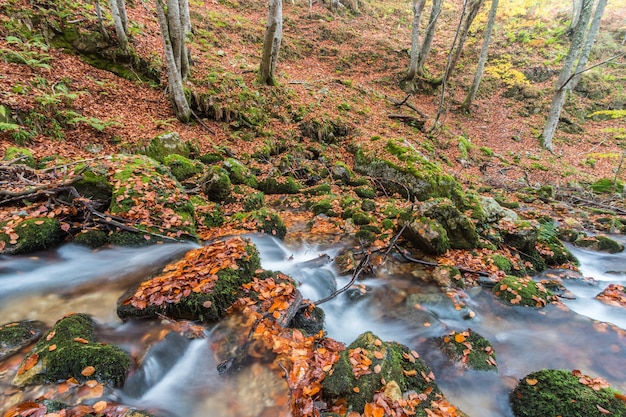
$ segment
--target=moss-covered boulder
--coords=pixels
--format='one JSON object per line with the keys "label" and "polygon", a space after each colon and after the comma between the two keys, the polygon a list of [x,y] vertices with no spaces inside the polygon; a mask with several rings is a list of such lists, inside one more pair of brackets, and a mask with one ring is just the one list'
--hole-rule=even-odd
{"label": "moss-covered boulder", "polygon": [[193,148],[190,144],[184,141],[177,132],[168,132],[159,135],[153,138],[148,145],[140,149],[139,152],[159,162],[163,163],[167,155],[176,154],[189,158]]}
{"label": "moss-covered boulder", "polygon": [[387,147],[388,151],[396,156],[402,162],[396,163],[379,155],[358,150],[355,155],[354,170],[358,173],[376,178],[388,193],[398,193],[416,200],[424,201],[430,198],[444,197],[449,198],[460,208],[465,209],[465,197],[460,183],[450,175],[444,174],[442,168],[425,157],[417,153],[411,148],[400,145],[396,142],[390,141]]}
{"label": "moss-covered boulder", "polygon": [[513,211],[499,204],[493,197],[480,196],[480,202],[484,215],[484,221],[488,223],[494,223],[502,219],[504,219],[512,222],[518,220],[518,215]]}
{"label": "moss-covered boulder", "polygon": [[98,343],[95,336],[96,323],[86,314],[73,314],[58,321],[35,345],[30,353],[25,357],[17,371],[13,384],[20,386],[54,383],[71,378],[84,382],[88,380],[95,380],[102,383],[109,383],[115,386],[121,386],[125,380],[130,361],[129,354],[114,346]]}
{"label": "moss-covered boulder", "polygon": [[475,227],[471,220],[459,211],[452,201],[446,198],[440,198],[427,201],[419,208],[422,215],[437,221],[446,230],[451,249],[472,249],[476,247],[478,243],[478,235]]}
{"label": "moss-covered boulder", "polygon": [[496,353],[491,343],[477,332],[468,329],[461,332],[453,331],[446,335],[439,338],[439,344],[443,352],[453,361],[457,364],[470,369],[486,371],[497,371]]}
{"label": "moss-covered boulder", "polygon": [[233,184],[244,184],[254,188],[258,188],[258,182],[256,177],[248,168],[248,167],[238,160],[232,158],[228,158],[221,164],[228,174],[230,179]]}
{"label": "moss-covered boulder", "polygon": [[156,236],[161,235],[171,239],[179,239],[196,240],[196,229],[194,217],[194,208],[188,196],[180,185],[171,175],[168,169],[154,160],[142,155],[114,155],[113,162],[117,167],[110,179],[113,189],[112,201],[109,210],[110,214],[119,216],[133,221],[132,226],[140,232],[145,231],[152,234],[130,232],[122,230],[115,232],[111,243],[130,245],[153,243],[168,239]]}
{"label": "moss-covered boulder", "polygon": [[282,176],[278,177],[268,177],[261,180],[258,185],[258,189],[262,191],[267,194],[296,194],[300,192],[301,186],[293,177],[289,176]]}
{"label": "moss-covered boulder", "polygon": [[492,290],[497,297],[511,304],[516,305],[535,307],[539,308],[544,307],[549,303],[557,301],[557,297],[540,283],[534,281],[528,277],[522,277],[506,276],[495,285]]}
{"label": "moss-covered boulder", "polygon": [[201,188],[207,198],[215,202],[222,202],[230,196],[232,191],[232,183],[227,171],[217,166],[209,166],[200,181]]}
{"label": "moss-covered boulder", "polygon": [[9,254],[15,254],[28,253],[51,248],[57,245],[61,242],[63,235],[59,221],[53,218],[42,217],[40,218],[30,218],[14,222],[0,224],[0,253]]}
{"label": "moss-covered boulder", "polygon": [[199,320],[206,322],[214,322],[224,315],[229,306],[241,295],[241,286],[251,280],[260,265],[259,255],[253,244],[239,237],[216,242],[188,252],[183,259],[168,265],[156,276],[146,280],[120,298],[117,310],[118,315],[121,319],[155,317],[161,315],[178,319]]}
{"label": "moss-covered boulder", "polygon": [[600,417],[608,415],[613,416],[626,416],[626,402],[616,396],[616,392],[610,388],[607,383],[598,378],[593,378],[582,374],[578,371],[543,369],[529,374],[518,381],[516,388],[511,393],[509,398],[515,417],[559,416],[566,417]]}
{"label": "moss-covered boulder", "polygon": [[624,251],[624,246],[620,243],[608,237],[601,235],[597,235],[595,236],[588,236],[580,237],[572,243],[577,246],[593,250],[600,251],[604,251],[610,253],[618,253]]}
{"label": "moss-covered boulder", "polygon": [[165,155],[163,162],[164,165],[170,168],[172,174],[177,180],[181,182],[192,177],[197,174],[203,171],[204,166],[201,162],[192,160],[181,155],[175,154]]}
{"label": "moss-covered boulder", "polygon": [[64,416],[91,416],[110,417],[114,416],[119,417],[156,417],[146,411],[140,410],[110,401],[103,402],[99,401],[89,400],[85,403],[81,403],[74,405],[70,405],[59,401],[47,399],[41,397],[33,401],[27,401],[13,406],[9,408],[6,415],[14,417],[30,415],[39,416],[49,415]]}
{"label": "moss-covered boulder", "polygon": [[20,164],[25,165],[31,168],[36,168],[36,162],[32,153],[33,152],[26,148],[16,147],[10,147],[6,149],[5,154],[2,159],[3,162],[14,162]]}
{"label": "moss-covered boulder", "polygon": [[367,403],[372,401],[376,392],[384,389],[383,379],[388,385],[393,384],[397,385],[401,396],[409,392],[414,392],[425,397],[419,405],[427,408],[433,400],[443,397],[434,380],[434,376],[431,371],[416,352],[403,345],[393,342],[384,342],[371,332],[366,332],[361,335],[342,352],[339,359],[322,382],[322,396],[329,400],[345,399],[349,410],[356,411],[362,413]]}
{"label": "moss-covered boulder", "polygon": [[408,223],[404,233],[405,238],[417,249],[427,254],[436,255],[444,254],[450,247],[450,243],[448,238],[446,229],[435,220],[425,217],[418,217]]}
{"label": "moss-covered boulder", "polygon": [[517,220],[519,221],[512,222],[504,221],[500,223],[500,230],[506,244],[524,253],[529,254],[536,252],[535,245],[537,241],[539,233],[539,225],[537,222],[524,220]]}
{"label": "moss-covered boulder", "polygon": [[252,194],[251,194],[246,197],[243,203],[243,207],[245,211],[252,211],[262,209],[265,205],[265,194],[262,192],[257,192]]}
{"label": "moss-covered boulder", "polygon": [[110,204],[113,192],[113,188],[109,180],[106,172],[102,172],[97,169],[85,169],[80,175],[84,178],[73,184],[78,194],[85,198],[89,198],[94,204],[96,208],[100,207],[107,208]]}
{"label": "moss-covered boulder", "polygon": [[278,213],[272,210],[262,208],[262,209],[236,214],[230,218],[230,223],[233,227],[238,228],[266,233],[283,240],[287,232],[287,229],[282,219]]}
{"label": "moss-covered boulder", "polygon": [[38,321],[28,321],[13,322],[0,325],[0,362],[16,353],[22,348],[32,343],[38,339],[46,328],[45,323]]}

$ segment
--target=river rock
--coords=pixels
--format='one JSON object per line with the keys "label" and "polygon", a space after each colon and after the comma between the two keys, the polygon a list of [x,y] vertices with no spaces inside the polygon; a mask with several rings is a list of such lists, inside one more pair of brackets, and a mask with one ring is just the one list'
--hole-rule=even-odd
{"label": "river rock", "polygon": [[580,237],[572,243],[577,246],[594,250],[599,251],[604,251],[610,253],[618,253],[624,251],[624,246],[620,243],[612,239],[602,235],[597,235],[595,236],[590,236]]}
{"label": "river rock", "polygon": [[485,196],[480,196],[480,203],[482,207],[486,223],[494,223],[502,219],[510,221],[514,221],[518,220],[518,215],[512,210],[501,206],[494,198]]}
{"label": "river rock", "polygon": [[470,219],[459,211],[452,201],[446,198],[440,198],[427,201],[420,208],[421,214],[436,221],[443,226],[447,233],[451,249],[471,249],[476,247],[478,243],[478,236],[474,225]]}
{"label": "river rock", "polygon": [[455,363],[465,368],[486,371],[497,371],[496,353],[491,343],[480,334],[468,328],[467,330],[460,332],[452,331],[448,334],[438,338],[439,345],[442,351]]}
{"label": "river rock", "polygon": [[626,291],[624,285],[615,284],[611,284],[606,288],[599,294],[594,298],[596,298],[607,304],[619,307],[626,308]]}
{"label": "river rock", "polygon": [[423,399],[420,403],[420,408],[427,408],[433,400],[441,399],[443,395],[434,381],[434,376],[431,370],[423,361],[416,352],[401,344],[394,342],[384,342],[371,332],[367,332],[362,334],[341,353],[340,358],[334,365],[332,369],[322,382],[322,397],[332,400],[342,398],[346,400],[348,409],[362,413],[366,404],[374,400],[374,393],[397,385],[397,391],[402,395],[412,392],[423,395]]}
{"label": "river rock", "polygon": [[184,258],[165,267],[160,274],[144,281],[121,297],[118,303],[117,313],[121,319],[155,317],[161,315],[177,319],[200,320],[204,322],[214,322],[224,315],[229,306],[241,295],[241,286],[252,280],[256,270],[261,267],[257,249],[251,242],[238,237],[228,239],[218,241],[203,247],[189,251]]}
{"label": "river rock", "polygon": [[532,373],[519,380],[518,384],[509,397],[515,417],[560,416],[570,416],[600,417],[605,415],[622,416],[626,415],[626,402],[616,396],[616,392],[609,387],[603,380],[583,375],[578,371],[544,369]]}
{"label": "river rock", "polygon": [[437,221],[426,217],[420,216],[408,223],[405,232],[405,236],[415,248],[429,255],[440,255],[445,253],[450,247],[450,242],[445,228]]}
{"label": "river rock", "polygon": [[26,321],[7,323],[0,326],[0,361],[1,361],[11,356],[24,347],[32,343],[38,339],[47,326],[43,322],[26,320]]}
{"label": "river rock", "polygon": [[35,345],[32,350],[23,360],[13,381],[14,385],[23,386],[53,383],[73,377],[80,382],[95,380],[101,383],[109,383],[115,386],[121,386],[125,380],[130,361],[129,354],[114,346],[98,343],[95,337],[95,329],[96,325],[92,318],[84,314],[73,314],[58,321]]}
{"label": "river rock", "polygon": [[557,300],[553,293],[545,288],[543,284],[534,281],[528,277],[522,277],[506,276],[493,287],[492,292],[501,299],[513,305],[518,305],[542,308],[548,304]]}
{"label": "river rock", "polygon": [[58,245],[62,239],[61,225],[57,219],[45,217],[37,217],[20,220],[0,223],[0,254],[4,253],[10,255],[34,252],[51,248]]}
{"label": "river rock", "polygon": [[538,223],[533,221],[520,220],[513,222],[505,222],[500,224],[500,229],[504,239],[504,243],[527,254],[536,253],[535,245],[538,239],[539,225]]}

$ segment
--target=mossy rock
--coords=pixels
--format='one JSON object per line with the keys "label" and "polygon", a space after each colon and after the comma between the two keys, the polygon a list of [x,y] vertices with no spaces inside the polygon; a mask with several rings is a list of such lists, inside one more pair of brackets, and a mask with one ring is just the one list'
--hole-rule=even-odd
{"label": "mossy rock", "polygon": [[106,174],[96,172],[90,168],[81,173],[83,179],[73,184],[77,192],[82,196],[88,198],[93,201],[100,203],[100,205],[107,208],[112,198],[113,188]]}
{"label": "mossy rock", "polygon": [[583,237],[576,239],[573,243],[577,246],[594,250],[599,251],[605,251],[609,253],[618,253],[624,251],[624,246],[620,243],[612,239],[602,235],[593,236]]}
{"label": "mossy rock", "polygon": [[542,242],[548,247],[548,252],[541,252],[542,257],[547,265],[557,266],[565,264],[580,265],[578,260],[559,240],[555,239],[548,242]]}
{"label": "mossy rock", "polygon": [[165,155],[163,163],[166,166],[170,168],[172,174],[177,180],[181,182],[192,177],[197,174],[203,171],[204,166],[201,162],[192,160],[181,155],[175,154]]}
{"label": "mossy rock", "polygon": [[278,213],[265,209],[262,209],[251,212],[250,214],[256,221],[258,231],[268,234],[282,240],[285,236],[287,232],[287,229],[283,221]]}
{"label": "mossy rock", "polygon": [[289,176],[283,176],[281,177],[271,177],[265,178],[259,182],[258,189],[268,194],[296,194],[300,192],[301,186],[293,177]]}
{"label": "mossy rock", "polygon": [[468,329],[462,332],[453,331],[448,334],[439,338],[439,343],[443,352],[454,362],[460,364],[464,367],[471,369],[485,371],[497,371],[496,353],[491,343],[477,332]]}
{"label": "mossy rock", "polygon": [[366,154],[362,150],[358,150],[355,155],[354,170],[361,174],[376,178],[388,193],[397,193],[403,196],[416,200],[424,201],[430,198],[445,197],[449,198],[460,208],[465,209],[465,196],[460,183],[450,175],[443,173],[441,167],[421,156],[412,154],[408,148],[400,147],[399,158],[403,161],[401,165],[372,154]]}
{"label": "mossy rock", "polygon": [[313,196],[317,196],[329,194],[331,193],[331,187],[328,183],[324,183],[317,186],[308,188],[308,189],[302,191],[303,194],[309,197]]}
{"label": "mossy rock", "polygon": [[405,237],[414,247],[427,254],[436,255],[441,255],[447,252],[450,248],[450,244],[446,229],[435,220],[425,217],[418,217],[410,222],[405,230]]}
{"label": "mossy rock", "polygon": [[[58,321],[35,345],[30,353],[26,356],[21,364],[13,381],[13,385],[22,386],[35,385],[58,382],[70,378],[74,378],[80,382],[95,380],[101,383],[109,383],[115,386],[121,386],[126,378],[127,371],[130,365],[130,357],[126,352],[114,346],[98,343],[95,337],[95,329],[96,325],[92,318],[84,314],[73,314]],[[93,367],[93,372],[85,372],[86,367]]]}
{"label": "mossy rock", "polygon": [[567,242],[572,243],[581,238],[587,237],[584,232],[575,229],[567,228],[559,228],[557,236],[560,239]]}
{"label": "mossy rock", "polygon": [[231,195],[232,189],[232,183],[227,171],[217,166],[209,166],[200,181],[201,187],[204,193],[211,201],[218,202],[223,202]]}
{"label": "mossy rock", "polygon": [[507,276],[496,284],[492,290],[497,297],[511,304],[516,305],[535,307],[541,308],[552,302],[558,300],[552,292],[548,290],[540,283],[534,281],[528,277],[521,277]]}
{"label": "mossy rock", "polygon": [[[544,369],[529,374],[518,381],[516,388],[511,393],[509,398],[515,417],[557,416],[568,417],[601,417],[606,415],[617,416],[626,416],[626,403],[617,397],[615,391],[607,387],[596,389],[592,388],[592,378],[582,375],[576,371]],[[585,384],[589,380],[589,385]]]}
{"label": "mossy rock", "polygon": [[307,335],[315,335],[324,329],[325,314],[324,310],[318,307],[315,307],[311,309],[299,309],[289,324],[289,327],[300,329]]}
{"label": "mossy rock", "polygon": [[420,209],[421,215],[437,221],[446,230],[451,249],[474,249],[478,244],[478,235],[475,227],[469,218],[460,212],[450,199],[443,198],[439,198],[430,200],[424,203]]}
{"label": "mossy rock", "polygon": [[376,197],[376,191],[373,187],[369,186],[362,186],[354,189],[356,195],[360,197],[361,198],[365,198],[372,199]]}
{"label": "mossy rock", "polygon": [[98,230],[87,230],[78,234],[73,238],[72,243],[78,244],[84,246],[95,249],[106,245],[111,243],[111,236],[106,232]]}
{"label": "mossy rock", "polygon": [[505,272],[507,274],[511,274],[513,270],[514,265],[512,261],[507,257],[503,255],[499,254],[493,254],[488,256],[488,260],[501,271]]}
{"label": "mossy rock", "polygon": [[348,165],[343,162],[336,162],[330,169],[331,176],[335,180],[337,180],[346,185],[351,183],[355,176],[354,172],[350,168]]}
{"label": "mossy rock", "polygon": [[334,199],[330,197],[327,197],[317,201],[311,205],[311,210],[313,214],[317,215],[322,214],[326,215],[330,217],[334,217],[338,216],[338,212],[334,209],[333,204]]}
{"label": "mossy rock", "polygon": [[497,222],[502,219],[506,219],[510,221],[514,221],[518,220],[518,215],[513,211],[505,207],[495,199],[491,197],[480,196],[480,202],[484,217],[483,220],[488,223],[493,223]]}
{"label": "mossy rock", "polygon": [[300,123],[300,130],[303,136],[307,137],[319,142],[326,144],[332,144],[337,143],[340,139],[344,138],[350,134],[352,130],[350,126],[341,119],[330,120],[326,118],[318,120],[317,119],[305,121]]}
{"label": "mossy rock", "polygon": [[524,253],[530,254],[535,252],[535,246],[537,242],[539,233],[539,224],[533,221],[519,220],[512,223],[506,222],[504,226],[500,230],[504,240],[504,243]]}
{"label": "mossy rock", "polygon": [[371,216],[364,212],[359,210],[355,211],[354,211],[351,217],[355,225],[367,225],[375,221],[375,219]]}
{"label": "mossy rock", "polygon": [[377,207],[375,202],[372,200],[368,199],[364,199],[361,204],[361,209],[366,212],[372,212],[376,211]]}
{"label": "mossy rock", "polygon": [[605,178],[601,178],[589,186],[594,192],[602,194],[606,194],[614,192],[621,192],[624,188],[624,184],[621,180],[614,181],[613,179]]}
{"label": "mossy rock", "polygon": [[[176,319],[197,320],[207,323],[213,323],[223,316],[232,303],[242,296],[242,285],[252,280],[256,270],[260,268],[259,254],[255,246],[246,240],[237,237],[216,242],[188,252],[183,259],[166,266],[161,273],[143,282],[123,295],[118,302],[117,313],[121,319],[138,318],[153,318],[164,316]],[[210,275],[206,271],[213,271]],[[176,288],[178,292],[171,289]]]}
{"label": "mossy rock", "polygon": [[19,159],[19,162],[16,163],[20,164],[25,165],[31,168],[36,168],[36,162],[33,156],[32,151],[26,148],[14,147],[10,147],[6,149],[4,157],[3,156],[2,161],[11,161]]}
{"label": "mossy rock", "polygon": [[[113,162],[119,167],[110,179],[113,186],[113,193],[109,210],[111,214],[123,217],[128,216],[134,220],[133,226],[141,233],[124,232],[121,234],[130,236],[137,235],[139,239],[130,238],[130,242],[137,243],[156,243],[167,240],[158,238],[154,235],[166,235],[172,239],[196,240],[195,214],[194,209],[187,194],[177,181],[172,177],[170,171],[156,161],[143,155],[114,155]],[[150,232],[155,234],[141,242],[143,235],[142,231]],[[119,243],[123,243],[127,239],[120,239]]]}
{"label": "mossy rock", "polygon": [[[61,226],[58,220],[54,218],[40,217],[42,218],[31,218],[20,221],[11,231],[6,229],[6,223],[0,225],[0,242],[4,243],[0,247],[5,247],[0,252],[6,254],[17,254],[28,253],[48,249],[56,246],[62,242],[62,233]],[[15,233],[18,239],[13,239]]]}
{"label": "mossy rock", "polygon": [[[435,382],[431,370],[416,353],[404,345],[393,342],[383,342],[370,331],[362,334],[341,353],[339,359],[322,382],[322,397],[333,401],[337,399],[345,399],[348,409],[354,411],[362,413],[366,404],[374,399],[374,393],[384,388],[382,380],[389,384],[393,381],[399,388],[402,394],[413,391],[419,395],[424,395],[425,399],[419,404],[425,408],[429,406],[431,401],[441,398],[442,394]],[[358,364],[367,364],[366,369],[353,367],[351,360],[356,360]]]}
{"label": "mossy rock", "polygon": [[192,150],[192,148],[188,143],[183,140],[177,132],[168,132],[159,135],[153,138],[148,145],[141,149],[139,153],[141,153],[161,163],[164,163],[165,157],[172,154],[177,154],[187,158],[189,158]]}
{"label": "mossy rock", "polygon": [[228,173],[230,179],[233,184],[244,184],[250,186],[248,187],[257,188],[258,186],[258,182],[256,176],[251,173],[248,167],[241,162],[233,158],[227,158],[222,164],[222,166]]}
{"label": "mossy rock", "polygon": [[41,337],[42,333],[46,330],[47,326],[43,322],[26,320],[26,321],[7,323],[0,326],[0,361],[1,361],[11,356],[19,351],[24,347],[29,345]]}
{"label": "mossy rock", "polygon": [[245,211],[252,211],[262,209],[265,205],[265,194],[262,192],[258,192],[250,195],[244,200],[243,207]]}

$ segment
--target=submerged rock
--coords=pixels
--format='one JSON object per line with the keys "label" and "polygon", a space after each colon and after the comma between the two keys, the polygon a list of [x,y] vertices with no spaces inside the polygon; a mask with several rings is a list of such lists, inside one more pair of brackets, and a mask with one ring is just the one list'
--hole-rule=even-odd
{"label": "submerged rock", "polygon": [[515,417],[559,416],[568,417],[600,417],[605,415],[620,416],[626,416],[626,402],[618,398],[615,391],[603,380],[583,375],[578,371],[556,370],[544,369],[530,374],[520,380],[514,390],[509,397]]}
{"label": "submerged rock", "polygon": [[162,315],[177,319],[200,320],[204,322],[214,322],[224,315],[227,309],[241,294],[241,286],[252,279],[256,270],[260,268],[259,256],[256,247],[250,242],[239,237],[235,237],[189,251],[181,260],[166,266],[159,275],[146,280],[123,296],[118,303],[117,313],[121,319],[155,317]]}
{"label": "submerged rock", "polygon": [[125,380],[130,361],[129,354],[114,346],[98,343],[95,337],[95,329],[96,325],[92,318],[84,314],[74,314],[59,320],[33,348],[31,352],[24,358],[13,381],[13,385],[22,386],[53,383],[70,378],[74,378],[80,382],[95,380],[101,383],[110,383],[114,386],[121,386]]}
{"label": "submerged rock", "polygon": [[29,345],[39,338],[47,326],[43,322],[26,320],[26,321],[7,323],[0,326],[0,361],[1,361],[11,356],[24,347]]}

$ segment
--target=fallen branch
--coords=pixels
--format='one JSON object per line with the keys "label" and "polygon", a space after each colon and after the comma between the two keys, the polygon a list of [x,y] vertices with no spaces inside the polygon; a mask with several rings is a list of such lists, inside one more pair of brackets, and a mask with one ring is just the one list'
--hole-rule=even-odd
{"label": "fallen branch", "polygon": [[[350,280],[345,286],[337,290],[328,296],[319,300],[312,303],[317,306],[331,300],[347,290],[352,287],[352,286],[359,276],[367,266],[369,262],[371,254],[368,252],[366,252],[364,257],[362,258],[357,267],[356,267]],[[308,304],[303,304],[303,307],[308,306]]]}
{"label": "fallen branch", "polygon": [[[402,257],[411,262],[433,267],[444,266],[451,266],[449,265],[444,265],[434,262],[425,261],[418,259],[414,258],[407,254],[405,250],[401,248],[396,244],[393,245],[398,251]],[[467,273],[477,274],[481,276],[491,276],[491,274],[487,272],[483,271],[479,271],[454,265],[453,267],[457,268],[459,271]]]}

